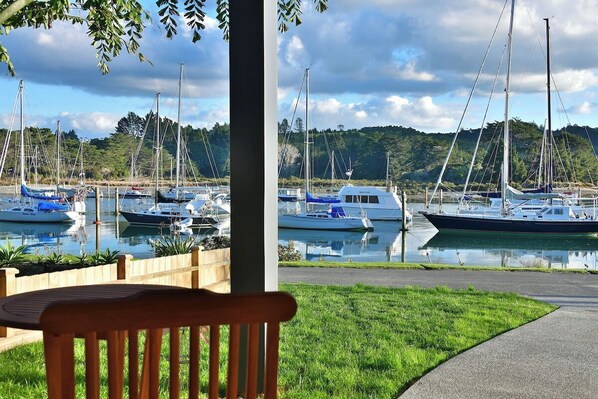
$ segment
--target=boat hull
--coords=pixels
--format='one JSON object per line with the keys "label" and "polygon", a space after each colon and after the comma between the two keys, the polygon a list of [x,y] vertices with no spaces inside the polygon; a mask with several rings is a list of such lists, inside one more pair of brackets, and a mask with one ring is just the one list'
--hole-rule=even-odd
{"label": "boat hull", "polygon": [[373,230],[373,228],[367,219],[355,218],[350,217],[342,218],[328,218],[308,217],[300,215],[279,215],[278,220],[278,227],[282,228],[295,229],[323,230],[340,231],[366,231]]}
{"label": "boat hull", "polygon": [[121,209],[120,214],[131,224],[139,225],[158,226],[163,225],[165,226],[170,225],[182,219],[191,218],[193,219],[192,226],[200,226],[213,225],[218,223],[218,220],[212,217],[206,216],[199,216],[195,215],[191,216],[187,215],[166,215],[154,214],[143,212],[122,211]]}
{"label": "boat hull", "polygon": [[547,234],[584,235],[598,235],[598,220],[590,219],[561,220],[513,219],[502,217],[482,217],[459,215],[441,214],[422,212],[420,213],[440,231],[464,233],[471,233],[484,232],[500,234],[522,233],[523,234],[534,234],[538,233]]}
{"label": "boat hull", "polygon": [[0,210],[0,222],[36,223],[70,223],[76,221],[80,216],[78,212],[71,211],[61,212],[50,212],[30,211],[24,210],[22,211]]}

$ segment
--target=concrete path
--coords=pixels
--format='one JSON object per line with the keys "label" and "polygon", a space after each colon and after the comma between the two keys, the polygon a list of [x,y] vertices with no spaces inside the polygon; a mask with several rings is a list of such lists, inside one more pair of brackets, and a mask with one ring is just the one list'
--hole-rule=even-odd
{"label": "concrete path", "polygon": [[598,398],[598,275],[549,273],[499,272],[394,270],[281,268],[279,274],[281,282],[305,282],[317,284],[330,284],[351,285],[357,283],[395,287],[410,286],[434,287],[440,285],[456,288],[465,288],[473,286],[479,289],[492,291],[515,292],[559,305],[560,309],[536,321],[494,338],[447,361],[423,377],[402,395],[401,399],[438,399],[565,398]]}

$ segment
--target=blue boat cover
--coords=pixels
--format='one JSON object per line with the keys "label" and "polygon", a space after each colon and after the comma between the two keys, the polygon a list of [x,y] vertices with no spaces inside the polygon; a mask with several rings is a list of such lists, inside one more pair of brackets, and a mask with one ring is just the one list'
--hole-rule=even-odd
{"label": "blue boat cover", "polygon": [[309,192],[306,192],[306,202],[313,203],[322,203],[326,204],[339,203],[341,202],[340,199],[332,197],[322,198],[312,196]]}
{"label": "blue boat cover", "polygon": [[68,206],[63,204],[52,202],[43,201],[38,204],[38,210],[41,211],[66,211],[68,210]]}
{"label": "blue boat cover", "polygon": [[31,192],[29,189],[25,184],[21,184],[21,195],[25,196],[26,197],[37,199],[51,201],[55,201],[62,200],[62,197],[58,196],[53,196],[37,195]]}
{"label": "blue boat cover", "polygon": [[333,218],[345,217],[346,215],[343,208],[339,206],[332,206],[330,211]]}

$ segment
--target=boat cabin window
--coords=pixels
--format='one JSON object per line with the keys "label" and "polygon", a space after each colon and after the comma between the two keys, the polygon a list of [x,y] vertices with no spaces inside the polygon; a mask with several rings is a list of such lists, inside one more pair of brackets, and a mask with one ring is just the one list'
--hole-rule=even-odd
{"label": "boat cabin window", "polygon": [[563,209],[561,208],[557,208],[555,209],[554,210],[554,214],[557,215],[563,215]]}
{"label": "boat cabin window", "polygon": [[378,196],[358,195],[346,195],[345,198],[345,202],[350,203],[360,203],[364,204],[371,203],[380,203],[379,200]]}

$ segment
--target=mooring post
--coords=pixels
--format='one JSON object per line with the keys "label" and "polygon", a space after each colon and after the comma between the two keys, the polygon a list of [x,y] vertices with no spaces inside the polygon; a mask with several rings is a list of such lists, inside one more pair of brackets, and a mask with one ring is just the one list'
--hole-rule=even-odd
{"label": "mooring post", "polygon": [[114,212],[117,217],[119,214],[119,192],[118,187],[115,187],[114,193],[115,197],[115,208]]}
{"label": "mooring post", "polygon": [[100,193],[99,186],[95,186],[95,213],[96,215],[94,224],[99,224],[101,223],[100,212]]}
{"label": "mooring post", "polygon": [[406,195],[405,191],[402,191],[401,200],[402,198],[402,220],[401,231],[405,232],[406,231],[408,230],[407,224],[407,220]]}

